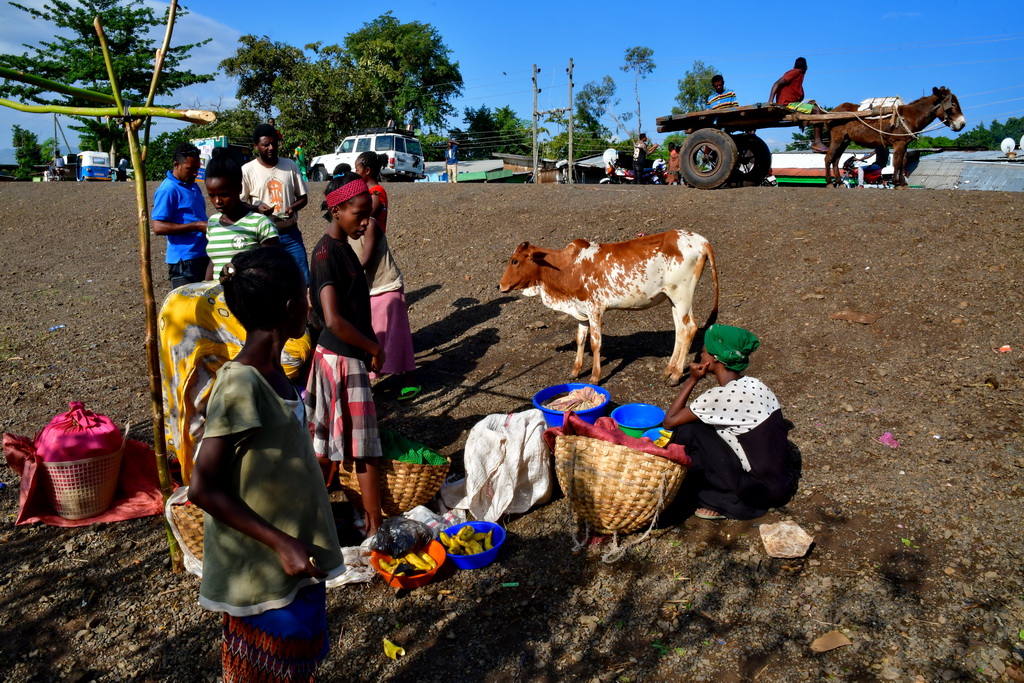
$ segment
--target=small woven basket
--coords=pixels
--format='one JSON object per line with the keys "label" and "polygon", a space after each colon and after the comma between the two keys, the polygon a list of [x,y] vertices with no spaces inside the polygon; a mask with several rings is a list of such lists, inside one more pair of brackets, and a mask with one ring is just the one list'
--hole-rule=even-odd
{"label": "small woven basket", "polygon": [[[438,493],[450,467],[450,460],[443,465],[413,464],[381,457],[379,466],[380,472],[380,499],[382,511],[385,515],[396,516],[417,506],[426,504]],[[356,508],[362,508],[362,499],[356,473],[356,464],[354,460],[347,459],[339,464],[339,482],[349,502]]]}
{"label": "small woven basket", "polygon": [[42,461],[47,478],[54,509],[59,516],[73,521],[95,516],[103,512],[110,506],[117,488],[124,445],[116,451],[105,455],[85,459],[57,462]]}
{"label": "small woven basket", "polygon": [[674,498],[685,476],[686,468],[673,461],[619,445],[591,438],[574,435],[563,435],[556,438],[555,467],[559,484],[577,513],[589,523],[597,533],[605,534],[634,532],[649,524]]}
{"label": "small woven basket", "polygon": [[202,509],[193,504],[175,504],[169,506],[170,516],[179,541],[192,555],[198,562],[202,563],[203,553],[203,545],[204,513]]}

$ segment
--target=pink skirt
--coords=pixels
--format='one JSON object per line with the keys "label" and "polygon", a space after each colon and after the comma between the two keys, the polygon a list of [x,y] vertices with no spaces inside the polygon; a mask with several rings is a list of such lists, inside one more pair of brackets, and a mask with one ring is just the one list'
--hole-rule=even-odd
{"label": "pink skirt", "polygon": [[415,371],[415,354],[413,346],[407,306],[404,296],[404,287],[394,291],[370,296],[371,310],[371,321],[374,332],[386,355],[384,366],[380,373],[370,373],[370,378],[375,379],[380,376]]}

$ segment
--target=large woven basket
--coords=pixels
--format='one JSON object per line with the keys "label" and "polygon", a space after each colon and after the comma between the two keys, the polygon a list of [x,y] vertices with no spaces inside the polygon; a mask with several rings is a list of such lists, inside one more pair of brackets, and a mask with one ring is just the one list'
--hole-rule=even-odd
{"label": "large woven basket", "polygon": [[687,472],[684,467],[670,460],[618,445],[596,439],[574,435],[563,435],[556,438],[555,465],[559,484],[576,512],[591,525],[595,532],[605,534],[634,532],[649,524],[674,498]]}
{"label": "large woven basket", "polygon": [[71,520],[77,520],[95,516],[103,512],[110,506],[117,488],[124,445],[117,451],[97,457],[61,462],[49,462],[43,461],[54,509],[59,516]]}
{"label": "large woven basket", "polygon": [[[386,458],[380,458],[380,500],[383,513],[389,516],[399,515],[417,506],[426,504],[438,493],[450,467],[450,460],[443,465],[428,465],[407,463]],[[347,459],[339,464],[339,481],[347,499],[355,508],[362,508],[362,499],[355,469],[356,461]]]}

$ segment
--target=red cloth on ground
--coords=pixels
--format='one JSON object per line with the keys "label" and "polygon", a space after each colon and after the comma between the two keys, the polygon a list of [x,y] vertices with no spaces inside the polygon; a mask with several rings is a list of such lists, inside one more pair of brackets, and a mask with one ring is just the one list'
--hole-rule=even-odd
{"label": "red cloth on ground", "polygon": [[599,417],[595,424],[587,423],[570,410],[566,415],[564,427],[553,427],[546,430],[543,435],[545,442],[552,453],[555,449],[555,438],[560,435],[576,435],[592,438],[626,447],[673,461],[685,467],[689,467],[691,462],[682,444],[669,444],[664,448],[656,446],[651,439],[644,437],[639,438],[628,435],[620,430],[616,421],[610,417]]}
{"label": "red cloth on ground", "polygon": [[117,490],[109,508],[96,516],[78,520],[64,519],[55,513],[40,474],[43,462],[37,457],[32,439],[4,432],[3,439],[3,450],[8,463],[21,477],[19,512],[16,525],[40,522],[59,527],[78,527],[104,522],[113,522],[163,514],[164,509],[154,453],[148,445],[132,440],[127,440],[123,454]]}

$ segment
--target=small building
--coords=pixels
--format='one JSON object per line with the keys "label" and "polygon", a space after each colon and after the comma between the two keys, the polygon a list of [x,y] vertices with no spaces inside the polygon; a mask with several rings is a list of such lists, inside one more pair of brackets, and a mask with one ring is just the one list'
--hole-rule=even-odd
{"label": "small building", "polygon": [[912,176],[914,185],[930,189],[952,189],[1024,192],[1024,152],[1018,149],[1016,158],[1010,159],[1000,151],[968,151],[951,150],[922,156]]}

